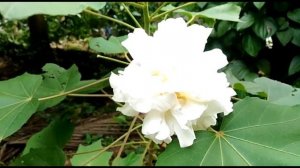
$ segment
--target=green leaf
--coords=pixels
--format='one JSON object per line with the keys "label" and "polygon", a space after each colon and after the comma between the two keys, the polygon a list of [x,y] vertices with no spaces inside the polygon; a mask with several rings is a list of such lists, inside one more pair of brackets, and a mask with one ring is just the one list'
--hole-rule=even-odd
{"label": "green leaf", "polygon": [[242,21],[240,22],[238,22],[236,28],[238,31],[245,29],[253,25],[254,21],[255,21],[254,17],[252,13],[248,14],[244,14],[246,15],[242,16],[240,20]]}
{"label": "green leaf", "polygon": [[112,163],[112,166],[143,166],[143,155],[141,154],[137,154],[133,152],[129,153],[125,158],[119,158],[119,157],[114,159]]}
{"label": "green leaf", "polygon": [[79,147],[77,151],[76,150],[76,155],[75,155],[71,158],[71,162],[73,166],[109,166],[109,161],[113,153],[111,152],[106,151],[102,153],[100,153],[103,148],[101,143],[101,139],[97,141],[90,145],[86,146],[79,145]]}
{"label": "green leaf", "polygon": [[240,60],[233,60],[227,65],[226,70],[226,71],[230,70],[233,76],[239,80],[253,81],[254,79],[258,77],[258,75],[250,70],[245,63]]}
{"label": "green leaf", "polygon": [[281,31],[287,29],[289,27],[289,23],[285,17],[280,17],[276,19],[277,23],[278,27],[279,26],[278,30]]}
{"label": "green leaf", "polygon": [[206,17],[213,18],[221,20],[225,20],[230,21],[240,22],[239,16],[241,9],[241,7],[230,3],[226,3],[226,4],[216,6],[205,10],[200,12],[197,12],[197,15],[201,15]]}
{"label": "green leaf", "polygon": [[262,166],[287,166],[300,164],[300,136],[296,133],[300,132],[300,112],[299,114],[300,106],[291,107],[287,106],[276,105],[264,100],[256,98],[246,98],[234,104],[234,111],[229,115],[225,117],[218,132],[206,131],[198,131],[196,134],[196,139],[194,143],[191,147],[184,148],[180,148],[178,140],[174,140],[171,144],[169,144],[164,152],[158,156],[156,166],[221,166],[241,166],[245,165]]}
{"label": "green leaf", "polygon": [[[40,98],[43,98],[57,95],[62,94],[73,89],[77,87],[77,86],[80,81],[81,76],[76,65],[73,65],[70,69],[66,70],[63,68],[55,64],[49,63],[42,68],[46,73],[43,74],[44,80],[43,78],[43,82],[38,90],[38,95],[36,95]],[[41,104],[38,110],[43,110],[49,107],[56,105],[66,98],[66,96],[58,96],[50,99],[44,100],[46,101],[41,101]]]}
{"label": "green leaf", "polygon": [[284,31],[278,31],[276,34],[276,35],[280,42],[283,46],[287,46],[285,45],[292,40],[293,36],[293,30],[290,28]]}
{"label": "green leaf", "polygon": [[122,46],[121,42],[127,39],[127,35],[118,37],[112,36],[107,40],[101,37],[95,38],[91,38],[89,41],[89,47],[97,52],[103,53],[106,54],[118,54],[127,52],[126,48]]}
{"label": "green leaf", "polygon": [[253,2],[254,6],[258,9],[260,10],[263,6],[264,6],[265,2]]}
{"label": "green leaf", "polygon": [[274,104],[283,105],[291,106],[300,105],[300,89],[296,89],[296,91],[292,92],[292,94],[288,96],[280,98],[280,99],[273,101]]}
{"label": "green leaf", "polygon": [[293,36],[292,43],[297,46],[300,47],[300,29],[291,28],[293,32]]}
{"label": "green leaf", "polygon": [[5,138],[9,136],[21,128],[24,123],[30,118],[33,113],[35,113],[39,105],[38,101],[35,97],[37,89],[40,85],[42,81],[42,77],[38,75],[32,75],[25,73],[25,74],[6,81],[0,81],[0,142]]}
{"label": "green leaf", "polygon": [[55,120],[54,120],[45,128],[41,131],[35,134],[27,141],[26,146],[22,153],[22,155],[28,154],[30,150],[34,148],[38,148],[57,147],[61,149],[62,149],[69,140],[71,137],[74,129],[74,125],[69,122],[68,120],[59,118]]}
{"label": "green leaf", "polygon": [[214,29],[214,33],[211,34],[211,36],[213,35],[214,37],[218,37],[217,38],[222,36],[232,28],[232,23],[227,21],[220,21]]}
{"label": "green leaf", "polygon": [[287,17],[291,20],[295,22],[300,23],[300,8],[296,8],[298,9],[294,9],[293,11],[289,11],[287,14]]}
{"label": "green leaf", "polygon": [[90,7],[96,10],[102,9],[106,4],[105,2],[0,2],[0,11],[4,18],[11,20],[16,19],[23,19],[36,14],[58,15],[75,15],[81,12],[88,7]]}
{"label": "green leaf", "polygon": [[272,17],[268,17],[256,21],[252,27],[253,30],[257,36],[264,40],[268,37],[274,35],[277,30],[277,28],[274,19]]}
{"label": "green leaf", "polygon": [[36,148],[30,149],[29,153],[28,153],[20,158],[17,159],[11,163],[11,166],[64,166],[64,165],[66,158],[66,157],[63,151],[57,147],[46,147],[44,148]]}
{"label": "green leaf", "polygon": [[[207,9],[200,12],[193,12],[180,9],[173,11],[179,13],[186,15],[190,17],[204,17],[216,19],[221,20],[231,21],[240,22],[239,16],[240,14],[241,9],[240,6],[230,3],[226,3],[226,4],[215,6]],[[175,7],[170,4],[161,9],[161,10],[166,11],[173,10]]]}
{"label": "green leaf", "polygon": [[300,70],[300,55],[296,55],[298,56],[294,56],[290,64],[288,72],[288,75],[292,75],[299,72]]}
{"label": "green leaf", "polygon": [[247,34],[243,36],[242,43],[243,48],[250,56],[254,57],[258,55],[259,51],[263,48],[263,44],[261,40],[260,38],[259,40],[259,38],[255,36],[250,34]]}

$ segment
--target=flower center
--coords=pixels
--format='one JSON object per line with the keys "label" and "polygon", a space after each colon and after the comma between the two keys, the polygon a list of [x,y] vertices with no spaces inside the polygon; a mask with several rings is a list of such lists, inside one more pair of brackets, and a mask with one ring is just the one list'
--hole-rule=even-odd
{"label": "flower center", "polygon": [[185,104],[188,100],[188,96],[185,94],[181,92],[175,92],[177,98],[180,103],[181,104]]}

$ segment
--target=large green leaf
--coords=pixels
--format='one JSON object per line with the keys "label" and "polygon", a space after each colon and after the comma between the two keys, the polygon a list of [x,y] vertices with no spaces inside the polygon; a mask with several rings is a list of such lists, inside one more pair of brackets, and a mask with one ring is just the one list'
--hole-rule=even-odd
{"label": "large green leaf", "polygon": [[89,47],[94,50],[101,53],[108,54],[118,54],[127,52],[126,48],[122,46],[121,42],[127,39],[127,35],[118,37],[112,36],[107,40],[101,37],[95,38],[91,38],[89,41]]}
{"label": "large green leaf", "polygon": [[100,153],[103,148],[101,143],[101,139],[97,141],[90,145],[86,146],[79,145],[79,147],[75,155],[71,158],[71,162],[73,166],[109,166],[109,160],[111,157],[113,153],[111,152],[106,151],[102,153]]}
{"label": "large green leaf", "polygon": [[182,165],[187,166],[218,166],[223,165],[227,166],[232,165],[236,166],[249,165],[257,166],[260,165],[269,166],[273,165],[276,166],[300,165],[300,115],[300,106],[291,107],[287,106],[276,105],[264,100],[256,98],[246,98],[234,104],[234,111],[229,115],[224,118],[219,131],[215,132],[211,131],[199,131],[195,134],[197,138],[191,147],[184,148],[180,148],[178,140],[174,140],[158,158],[156,166],[178,166]]}
{"label": "large green leaf", "polygon": [[104,7],[106,3],[104,2],[0,2],[0,11],[4,18],[11,20],[14,19],[23,19],[36,14],[58,15],[73,15],[77,14],[81,12],[88,7],[98,10]]}
{"label": "large green leaf", "polygon": [[121,158],[119,157],[114,159],[112,163],[112,166],[143,166],[143,155],[141,154],[137,154],[133,152],[129,153],[125,158]]}
{"label": "large green leaf", "polygon": [[[80,73],[78,70],[77,66],[75,64],[72,66],[67,70],[55,64],[49,63],[42,68],[46,72],[43,74],[43,78],[44,76],[43,82],[38,90],[38,94],[36,95],[40,98],[43,98],[40,105],[38,110],[43,110],[49,107],[56,105],[66,98],[65,93],[81,87],[84,86],[89,85],[96,82],[97,83],[96,84],[86,89],[82,89],[76,93],[88,93],[102,89],[107,86],[108,86],[108,82],[107,80],[103,80],[103,82],[97,82],[95,81],[97,80],[92,80],[80,81],[81,77]],[[58,95],[63,95],[61,96],[56,96]]]}
{"label": "large green leaf", "polygon": [[26,154],[20,158],[16,159],[12,164],[11,162],[11,166],[64,166],[64,165],[66,158],[66,157],[63,151],[57,147],[47,147],[43,148],[36,148],[30,149],[29,153]]}
{"label": "large green leaf", "polygon": [[292,43],[297,46],[300,47],[300,29],[292,28],[291,28],[293,32],[293,36]]}
{"label": "large green leaf", "polygon": [[35,113],[39,105],[37,98],[35,98],[36,92],[42,81],[42,77],[38,75],[31,75],[27,73],[12,79],[5,81],[0,81],[0,141],[17,131],[31,116],[34,112]]}
{"label": "large green leaf", "polygon": [[296,55],[298,56],[294,56],[290,64],[288,72],[288,75],[292,75],[300,71],[300,55]]}
{"label": "large green leaf", "polygon": [[[225,3],[227,4],[220,5],[206,9],[200,12],[194,12],[188,11],[181,9],[175,10],[174,12],[182,13],[183,14],[192,17],[204,17],[216,19],[221,20],[232,21],[239,22],[241,21],[239,18],[240,13],[241,9],[239,6],[232,3]],[[173,10],[175,7],[170,4],[161,9],[161,10],[166,11]]]}
{"label": "large green leaf", "polygon": [[300,23],[300,8],[296,8],[298,9],[294,9],[293,11],[289,11],[287,14],[287,17],[292,20],[298,23]]}
{"label": "large green leaf", "polygon": [[54,120],[45,128],[41,131],[35,134],[27,141],[26,146],[22,153],[22,155],[29,153],[30,149],[37,148],[57,147],[61,149],[62,149],[69,140],[71,137],[74,129],[74,125],[69,122],[68,120],[60,118]]}

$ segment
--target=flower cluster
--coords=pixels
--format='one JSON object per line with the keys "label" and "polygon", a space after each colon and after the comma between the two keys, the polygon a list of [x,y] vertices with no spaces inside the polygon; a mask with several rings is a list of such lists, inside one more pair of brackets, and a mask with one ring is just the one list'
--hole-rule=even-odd
{"label": "flower cluster", "polygon": [[142,128],[142,133],[156,143],[170,143],[172,139],[171,136],[175,134],[177,135],[181,147],[186,147],[192,145],[195,138],[194,130],[205,130],[210,126],[216,124],[217,114],[222,112],[226,115],[232,111],[232,107],[231,96],[236,94],[227,81],[226,75],[218,70],[228,64],[227,58],[219,48],[204,52],[205,45],[208,37],[212,29],[195,24],[188,26],[186,22],[181,18],[170,18],[159,23],[157,31],[151,36],[147,35],[143,29],[138,28],[134,30],[122,44],[129,52],[134,60],[122,71],[117,74],[112,73],[109,80],[114,93],[113,100],[126,103],[123,106],[118,108],[117,110],[128,116],[134,116],[140,113],[145,115]]}

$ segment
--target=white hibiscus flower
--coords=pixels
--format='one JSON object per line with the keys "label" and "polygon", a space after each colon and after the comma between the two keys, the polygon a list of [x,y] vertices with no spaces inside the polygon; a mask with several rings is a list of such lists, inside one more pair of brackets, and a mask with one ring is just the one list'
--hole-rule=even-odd
{"label": "white hibiscus flower", "polygon": [[113,73],[110,78],[110,84],[114,92],[113,100],[120,102],[125,102],[124,106],[117,108],[125,115],[134,116],[142,112],[145,116],[143,123],[142,132],[145,136],[157,143],[165,142],[169,144],[172,140],[171,136],[177,135],[181,147],[186,147],[192,145],[195,138],[194,130],[205,130],[210,126],[216,124],[216,120],[217,114],[222,112],[226,115],[232,112],[232,107],[231,96],[236,94],[233,89],[229,87],[225,74],[216,71],[228,64],[226,56],[218,49],[204,52],[205,45],[208,37],[212,30],[196,24],[190,26],[181,18],[175,19],[171,18],[158,23],[158,30],[151,36],[147,35],[143,29],[137,28],[134,32],[129,34],[127,39],[121,44],[127,48],[133,59],[133,61],[126,68],[117,75]]}

